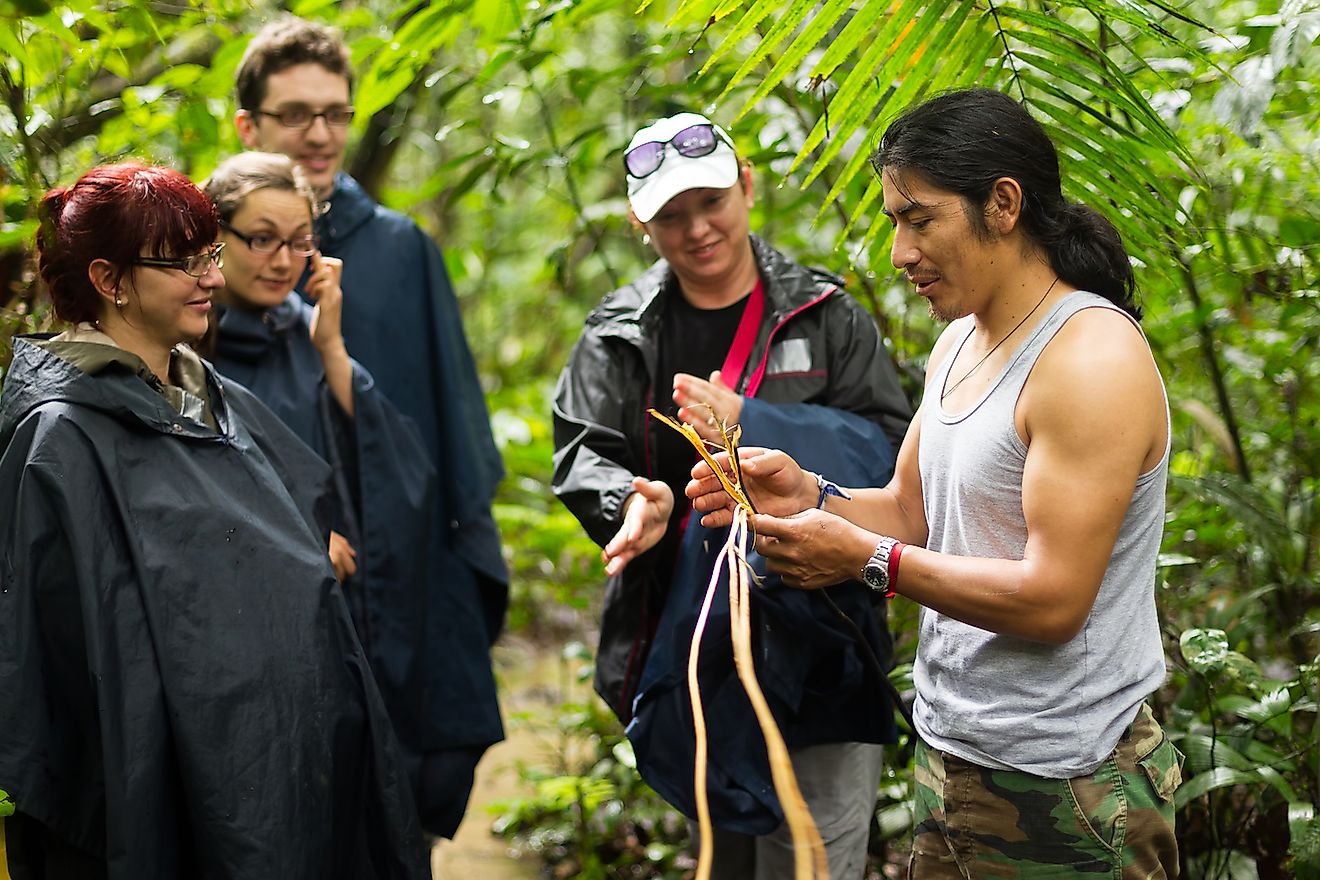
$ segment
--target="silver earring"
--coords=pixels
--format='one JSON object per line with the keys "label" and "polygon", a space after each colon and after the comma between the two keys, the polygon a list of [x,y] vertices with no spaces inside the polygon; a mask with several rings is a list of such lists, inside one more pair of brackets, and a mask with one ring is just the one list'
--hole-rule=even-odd
{"label": "silver earring", "polygon": [[117,295],[114,301],[117,308],[122,308],[124,304],[123,300]]}
{"label": "silver earring", "polygon": [[643,245],[651,245],[651,238],[649,233],[644,233],[642,240]]}

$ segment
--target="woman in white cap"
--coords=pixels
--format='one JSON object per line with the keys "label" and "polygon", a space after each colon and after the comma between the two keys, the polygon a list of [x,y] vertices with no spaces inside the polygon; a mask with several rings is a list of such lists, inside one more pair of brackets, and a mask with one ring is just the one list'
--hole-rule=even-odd
{"label": "woman in white cap", "polygon": [[[559,380],[554,407],[556,493],[603,549],[608,578],[595,687],[628,728],[643,778],[688,816],[694,816],[692,725],[684,670],[696,615],[724,535],[688,521],[689,506],[682,493],[696,456],[685,440],[646,414],[649,407],[668,412],[716,443],[721,425],[741,424],[747,445],[787,446],[836,479],[887,479],[912,412],[873,320],[832,275],[798,265],[749,232],[753,180],[726,131],[699,113],[678,113],[637,131],[623,155],[632,214],[661,259],[636,280],[606,297],[592,312]],[[823,837],[833,878],[860,878],[885,743],[894,741],[895,727],[881,668],[889,663],[890,641],[876,597],[855,580],[830,588],[831,604],[785,587],[768,574],[753,595],[754,645],[761,682],[790,749],[796,776]],[[709,795],[716,835],[713,850],[716,878],[785,878],[792,874],[792,842],[771,784],[764,744],[733,668],[726,613],[707,623],[700,683],[710,741]]]}

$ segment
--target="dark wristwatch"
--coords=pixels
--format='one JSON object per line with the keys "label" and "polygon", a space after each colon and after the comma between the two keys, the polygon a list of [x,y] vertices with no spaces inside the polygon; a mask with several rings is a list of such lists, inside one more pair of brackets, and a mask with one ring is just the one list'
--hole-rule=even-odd
{"label": "dark wristwatch", "polygon": [[863,568],[861,576],[862,581],[876,592],[890,594],[890,555],[895,545],[899,543],[897,539],[890,537],[882,537],[872,555]]}

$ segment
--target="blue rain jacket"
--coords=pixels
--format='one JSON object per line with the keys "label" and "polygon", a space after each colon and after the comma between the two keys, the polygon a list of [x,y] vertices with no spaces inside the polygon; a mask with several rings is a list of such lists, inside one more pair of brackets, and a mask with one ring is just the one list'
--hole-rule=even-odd
{"label": "blue rain jacket", "polygon": [[[456,762],[453,772],[429,772],[437,790],[471,783],[471,770],[486,747],[504,738],[489,650],[501,630],[507,606],[508,575],[491,506],[504,469],[491,433],[483,392],[463,329],[459,309],[438,247],[411,218],[378,205],[348,174],[338,174],[327,212],[316,223],[323,253],[343,260],[343,331],[348,351],[373,377],[377,387],[400,412],[414,421],[437,474],[428,544],[426,607],[420,665],[425,693],[416,746],[435,761],[431,769]],[[431,831],[449,837],[462,814],[431,815],[423,804],[423,824]]]}

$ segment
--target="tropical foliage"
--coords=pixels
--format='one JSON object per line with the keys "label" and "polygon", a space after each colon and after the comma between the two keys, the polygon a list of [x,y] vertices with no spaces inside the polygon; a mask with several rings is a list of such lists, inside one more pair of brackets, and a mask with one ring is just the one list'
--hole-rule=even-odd
{"label": "tropical foliage", "polygon": [[[1320,503],[1320,366],[1320,140],[1317,0],[700,0],[418,0],[402,4],[300,0],[280,7],[343,27],[359,71],[352,172],[390,204],[413,213],[444,243],[510,472],[497,509],[517,579],[513,626],[551,639],[589,635],[601,580],[596,551],[549,493],[549,391],[588,308],[648,262],[648,251],[628,223],[617,155],[630,132],[646,119],[682,108],[702,108],[726,124],[759,175],[754,225],[789,253],[845,275],[850,288],[874,313],[909,377],[919,377],[936,328],[888,268],[886,225],[875,222],[877,187],[866,158],[883,126],[907,103],[945,88],[976,83],[1001,88],[1025,101],[1060,145],[1072,197],[1094,204],[1119,226],[1137,261],[1149,336],[1170,390],[1174,459],[1159,597],[1171,674],[1155,701],[1189,762],[1177,805],[1189,877],[1320,877],[1320,663]],[[39,193],[98,161],[131,155],[171,164],[199,178],[238,146],[231,124],[233,72],[250,33],[278,9],[272,4],[0,0],[0,365],[10,334],[51,324],[34,277],[31,249]],[[561,866],[589,877],[658,875],[673,868],[683,830],[632,776],[619,730],[586,703],[561,713],[559,731],[583,744],[572,762],[531,771],[527,801],[511,804],[504,825]],[[909,771],[900,748],[885,783],[876,831],[901,852]],[[912,608],[895,605],[901,663],[912,656]]]}

